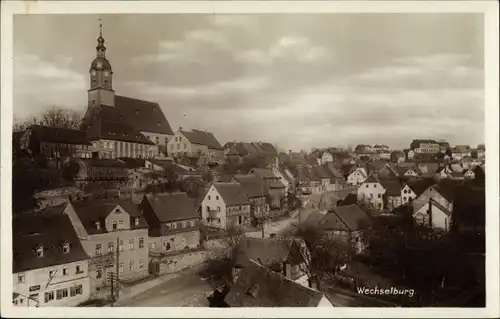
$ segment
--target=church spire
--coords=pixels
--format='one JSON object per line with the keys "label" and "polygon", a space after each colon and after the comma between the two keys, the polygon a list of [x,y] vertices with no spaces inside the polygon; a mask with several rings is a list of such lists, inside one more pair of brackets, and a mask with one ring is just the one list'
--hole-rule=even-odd
{"label": "church spire", "polygon": [[[96,48],[97,56],[100,57],[105,57],[105,54],[106,48],[104,45],[105,40],[104,39],[102,36],[102,23],[100,23],[100,34],[98,38],[97,37],[98,44]],[[100,22],[100,19],[99,20]]]}

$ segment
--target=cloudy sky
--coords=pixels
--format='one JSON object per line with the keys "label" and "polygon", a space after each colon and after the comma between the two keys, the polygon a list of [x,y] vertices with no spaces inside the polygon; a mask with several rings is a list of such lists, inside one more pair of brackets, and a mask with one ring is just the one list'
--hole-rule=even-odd
{"label": "cloudy sky", "polygon": [[476,144],[484,142],[484,99],[483,22],[481,14],[373,14],[245,15],[160,14],[152,15],[21,15],[14,18],[14,117],[19,120],[42,111],[54,105],[84,111],[87,104],[89,66],[95,55],[99,25],[98,18],[102,19],[108,56],[114,71],[113,84],[117,94],[159,102],[174,130],[178,127],[204,129],[214,132],[221,143],[234,140],[272,141],[285,149],[384,143],[396,148],[408,147],[413,138],[447,139],[451,144]]}

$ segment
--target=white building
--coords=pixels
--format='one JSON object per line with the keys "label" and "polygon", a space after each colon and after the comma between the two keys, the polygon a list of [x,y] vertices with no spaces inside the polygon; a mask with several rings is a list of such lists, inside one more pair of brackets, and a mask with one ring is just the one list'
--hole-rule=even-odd
{"label": "white building", "polygon": [[365,168],[361,168],[357,167],[353,172],[348,175],[347,180],[347,184],[350,185],[356,185],[361,184],[367,180],[368,176],[367,172]]}
{"label": "white building", "polygon": [[184,156],[205,159],[205,163],[210,161],[213,162],[224,163],[225,154],[223,148],[212,133],[198,130],[187,131],[180,129],[174,134],[174,136],[168,144],[168,152],[174,157],[180,157]]}
{"label": "white building", "polygon": [[323,165],[328,163],[333,162],[333,155],[327,151],[324,151],[321,157],[321,164],[319,165]]}
{"label": "white building", "polygon": [[443,230],[447,232],[450,230],[451,216],[451,211],[436,201],[431,199],[429,202],[423,205],[417,210],[415,210],[413,216],[416,222],[421,225],[426,225],[430,226],[431,216],[432,218],[432,229],[439,229]]}
{"label": "white building", "polygon": [[89,299],[91,291],[88,267],[89,257],[85,252],[67,215],[55,214],[51,215],[32,215],[20,216],[13,219],[13,305],[21,307],[66,306],[64,307],[76,306]]}

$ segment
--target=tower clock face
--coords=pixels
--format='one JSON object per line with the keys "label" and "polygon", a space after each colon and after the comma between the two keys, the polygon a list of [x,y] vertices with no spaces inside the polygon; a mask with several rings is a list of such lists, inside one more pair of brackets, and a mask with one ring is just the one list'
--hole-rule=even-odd
{"label": "tower clock face", "polygon": [[96,71],[94,70],[92,70],[91,73],[92,76],[95,76],[96,75]]}

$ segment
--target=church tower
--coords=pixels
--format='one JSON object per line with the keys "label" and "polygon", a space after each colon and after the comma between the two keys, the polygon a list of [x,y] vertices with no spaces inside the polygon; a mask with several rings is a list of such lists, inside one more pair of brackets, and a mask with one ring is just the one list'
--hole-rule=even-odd
{"label": "church tower", "polygon": [[90,88],[88,91],[88,105],[90,109],[94,109],[98,108],[102,105],[111,106],[115,106],[115,94],[112,85],[112,76],[113,74],[111,66],[105,55],[106,48],[104,44],[105,40],[102,36],[102,23],[100,26],[100,34],[97,40],[98,44],[96,48],[96,57],[92,62],[90,68]]}

